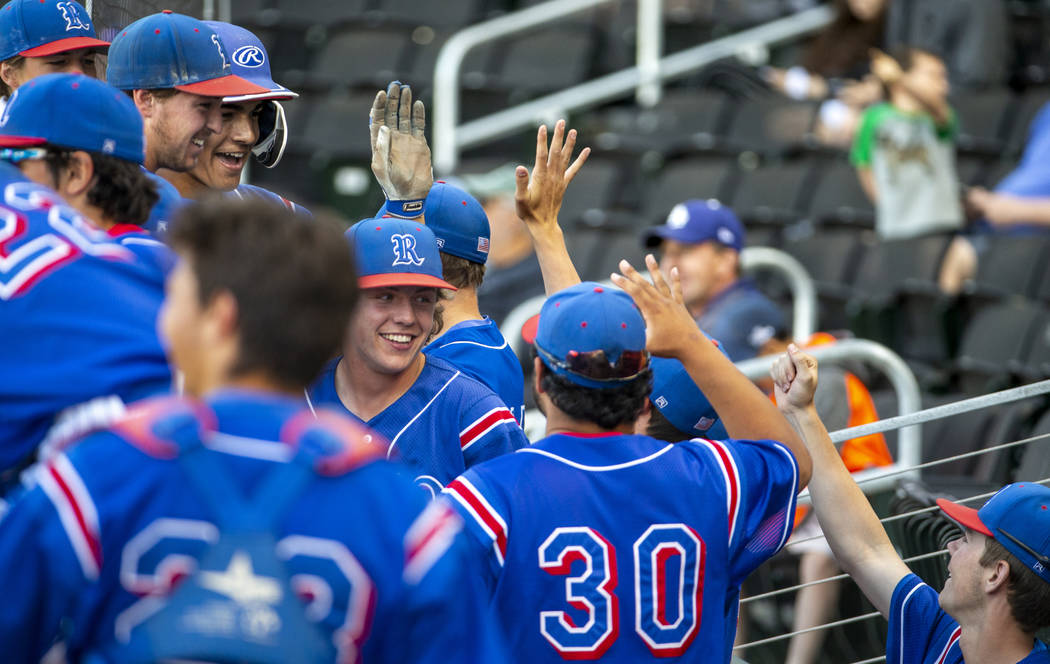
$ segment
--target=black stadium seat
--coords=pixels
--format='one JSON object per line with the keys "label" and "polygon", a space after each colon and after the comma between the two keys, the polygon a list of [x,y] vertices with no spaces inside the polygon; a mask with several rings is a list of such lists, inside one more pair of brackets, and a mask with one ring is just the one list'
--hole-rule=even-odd
{"label": "black stadium seat", "polygon": [[813,185],[808,215],[814,222],[823,225],[840,225],[849,227],[870,229],[874,227],[875,214],[873,204],[861,187],[855,168],[847,160],[836,160],[828,163],[819,171]]}
{"label": "black stadium seat", "polygon": [[748,224],[782,225],[797,221],[802,217],[811,180],[812,167],[808,161],[793,161],[766,166],[761,166],[755,169],[741,172],[730,205],[741,219]]}
{"label": "black stadium seat", "polygon": [[966,327],[954,367],[961,389],[969,393],[985,392],[1010,386],[1015,375],[1023,372],[1030,354],[1031,341],[1037,332],[1044,330],[1049,316],[1043,306],[1020,299],[1012,299],[980,309]]}
{"label": "black stadium seat", "polygon": [[962,153],[998,155],[1002,152],[1008,119],[1013,109],[1014,99],[1012,94],[1007,88],[977,91],[963,91],[953,94],[949,101],[958,118],[959,130],[956,140],[957,149]]}
{"label": "black stadium seat", "polygon": [[715,158],[695,158],[686,160],[669,162],[662,172],[658,173],[655,180],[645,187],[641,218],[644,225],[662,223],[673,206],[685,200],[694,198],[701,199],[714,198],[725,201],[732,193],[730,187],[733,182],[734,164],[732,160]]}

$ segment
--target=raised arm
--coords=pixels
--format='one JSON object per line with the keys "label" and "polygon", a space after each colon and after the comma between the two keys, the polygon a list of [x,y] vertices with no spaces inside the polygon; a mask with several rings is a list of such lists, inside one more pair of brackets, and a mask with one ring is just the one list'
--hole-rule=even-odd
{"label": "raised arm", "polygon": [[422,215],[424,202],[433,183],[431,153],[424,134],[425,122],[425,107],[421,101],[413,101],[410,87],[395,81],[377,93],[370,111],[369,124],[372,153],[371,168],[387,199],[387,211],[394,216],[415,219]]}
{"label": "raised arm", "polygon": [[569,130],[566,137],[564,119],[556,123],[553,137],[548,148],[546,126],[540,126],[537,133],[536,157],[531,176],[527,168],[519,165],[516,170],[516,188],[515,199],[517,212],[530,234],[544,280],[546,294],[550,295],[581,281],[566,247],[562,230],[558,222],[558,216],[566,188],[589,156],[591,148],[584,148],[576,159],[571,161],[576,139],[576,130]]}
{"label": "raised arm", "polygon": [[661,274],[656,259],[650,254],[645,257],[652,284],[625,260],[620,263],[621,274],[612,274],[613,283],[622,288],[634,299],[646,322],[647,348],[653,355],[677,358],[685,367],[689,375],[708,399],[728,430],[743,432],[740,437],[777,440],[785,444],[795,456],[799,467],[799,489],[809,482],[811,464],[808,453],[791,426],[764,394],[748,379],[703,335],[684,305],[677,269],[672,269],[669,285]]}
{"label": "raised arm", "polygon": [[812,502],[828,542],[838,561],[856,582],[862,591],[883,615],[888,616],[893,591],[901,579],[911,572],[898,555],[867,498],[848,472],[815,409],[813,398],[817,382],[817,363],[814,358],[801,352],[792,343],[787,354],[780,356],[774,366],[772,372],[778,406],[800,435],[811,456],[813,473],[809,486]]}

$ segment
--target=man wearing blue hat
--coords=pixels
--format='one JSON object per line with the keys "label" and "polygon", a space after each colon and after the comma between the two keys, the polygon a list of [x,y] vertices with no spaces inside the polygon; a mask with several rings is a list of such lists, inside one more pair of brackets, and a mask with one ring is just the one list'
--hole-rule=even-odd
{"label": "man wearing blue hat", "polygon": [[[464,516],[478,562],[474,567],[490,589],[493,610],[519,660],[535,663],[582,659],[641,663],[671,656],[689,662],[729,662],[740,582],[756,567],[782,547],[790,532],[795,496],[809,479],[809,455],[771,402],[700,332],[683,304],[675,270],[671,290],[651,256],[646,259],[652,284],[625,262],[613,280],[624,292],[587,281],[552,294],[541,309],[534,344],[534,391],[547,420],[547,437],[527,448],[470,469],[444,490]],[[750,429],[759,440],[694,440],[672,444],[632,432],[637,418],[646,408],[651,382],[650,354],[679,359],[731,430]]]}
{"label": "man wearing blue hat", "polygon": [[784,315],[779,308],[761,293],[750,280],[741,278],[739,254],[745,244],[745,230],[733,211],[714,200],[700,200],[692,199],[677,205],[671,211],[665,224],[649,229],[643,237],[647,247],[659,247],[662,255],[661,268],[666,273],[675,266],[679,270],[686,305],[700,327],[722,343],[733,362],[748,359],[757,355],[766,342],[785,329]]}
{"label": "man wearing blue hat", "polygon": [[877,609],[889,620],[886,660],[889,664],[985,664],[997,663],[1050,664],[1048,648],[1034,638],[1037,631],[1050,626],[1050,489],[1037,483],[1016,483],[1004,487],[977,510],[941,499],[936,502],[943,512],[961,527],[963,535],[947,544],[949,577],[939,594],[913,574],[898,554],[865,496],[850,476],[815,409],[813,399],[817,381],[817,361],[793,346],[777,360],[772,372],[779,407],[801,435],[814,463],[810,492],[813,505],[835,557]]}
{"label": "man wearing blue hat", "polygon": [[54,190],[73,208],[157,269],[156,275],[161,281],[174,262],[171,252],[142,228],[158,198],[153,184],[141,167],[144,157],[142,119],[134,105],[126,95],[103,82],[75,74],[49,74],[34,79],[17,90],[0,118],[0,159],[16,165],[31,180]]}
{"label": "man wearing blue hat", "polygon": [[417,221],[393,218],[365,219],[346,232],[357,259],[362,300],[349,327],[341,356],[330,362],[308,392],[309,403],[331,405],[345,410],[387,439],[389,456],[399,456],[412,470],[418,484],[435,492],[472,465],[523,447],[528,443],[512,413],[493,391],[444,360],[422,354],[423,345],[442,326],[437,314],[440,289],[456,290],[442,276],[442,265],[434,232]]}
{"label": "man wearing blue hat", "polygon": [[96,55],[108,48],[109,42],[98,40],[89,14],[79,3],[71,0],[12,0],[0,8],[0,96],[7,98],[21,85],[35,77],[50,73],[77,73],[97,78]]}
{"label": "man wearing blue hat", "polygon": [[229,192],[234,197],[260,197],[305,213],[300,206],[268,190],[249,184],[241,184],[242,172],[253,155],[257,162],[268,168],[276,166],[283,154],[287,139],[287,129],[284,111],[279,101],[294,99],[298,94],[272,81],[269,58],[264,46],[257,36],[241,27],[219,21],[204,21],[218,36],[230,56],[231,72],[267,91],[257,93],[223,97],[221,108],[222,131],[210,134],[205,141],[204,150],[193,168],[184,172],[162,169],[160,174],[177,188],[184,198],[196,199],[211,191]]}

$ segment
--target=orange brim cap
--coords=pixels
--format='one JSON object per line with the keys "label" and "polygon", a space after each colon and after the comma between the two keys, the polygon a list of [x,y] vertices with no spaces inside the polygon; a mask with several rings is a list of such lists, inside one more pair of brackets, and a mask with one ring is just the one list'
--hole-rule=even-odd
{"label": "orange brim cap", "polygon": [[178,90],[203,96],[214,97],[222,97],[271,93],[269,89],[254,84],[239,76],[233,75],[229,75],[188,84],[174,86]]}
{"label": "orange brim cap", "polygon": [[977,509],[962,506],[942,498],[936,500],[937,506],[951,519],[957,523],[965,527],[990,537],[995,537],[990,530],[979,518]]}
{"label": "orange brim cap", "polygon": [[359,277],[358,284],[360,288],[374,288],[404,286],[410,286],[433,287],[455,291],[459,289],[446,281],[430,275],[406,272],[371,275]]}
{"label": "orange brim cap", "polygon": [[79,36],[81,37],[72,37],[58,40],[19,52],[19,55],[26,57],[41,57],[83,48],[109,48],[110,42],[88,37]]}

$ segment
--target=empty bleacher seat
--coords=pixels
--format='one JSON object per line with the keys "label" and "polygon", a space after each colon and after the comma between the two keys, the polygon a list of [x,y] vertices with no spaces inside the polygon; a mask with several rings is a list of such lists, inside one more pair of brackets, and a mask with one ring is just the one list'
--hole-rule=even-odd
{"label": "empty bleacher seat", "polygon": [[791,161],[756,168],[741,172],[730,205],[744,222],[750,224],[787,224],[798,220],[802,217],[810,187],[812,168],[808,161]]}
{"label": "empty bleacher seat", "polygon": [[822,225],[840,225],[859,228],[873,229],[875,216],[873,204],[862,188],[855,169],[845,158],[826,163],[816,174],[809,206],[808,216],[815,222]]}
{"label": "empty bleacher seat", "polygon": [[560,221],[565,228],[581,222],[590,226],[601,226],[606,224],[617,201],[619,192],[623,184],[620,164],[614,160],[591,157],[577,174],[566,191],[559,216]]}
{"label": "empty bleacher seat", "polygon": [[949,101],[957,116],[959,124],[959,132],[956,138],[957,149],[964,153],[995,155],[1001,154],[1007,129],[1007,123],[1013,108],[1014,99],[1012,94],[1007,88],[978,91],[961,91],[953,94]]}
{"label": "empty bleacher seat", "polygon": [[320,100],[305,117],[305,125],[300,141],[289,147],[296,151],[306,151],[321,152],[335,156],[361,158],[367,163],[371,156],[370,137],[368,127],[368,118],[375,93],[339,94],[329,95]]}
{"label": "empty bleacher seat", "polygon": [[775,97],[743,102],[736,107],[726,132],[726,147],[733,151],[746,150],[765,155],[777,156],[791,153],[809,146],[818,106],[815,102],[793,100]]}
{"label": "empty bleacher seat", "polygon": [[589,26],[571,26],[547,30],[510,39],[500,44],[503,55],[503,62],[497,74],[497,80],[504,88],[528,94],[560,90],[584,81],[589,77],[597,41]]}
{"label": "empty bleacher seat", "polygon": [[411,40],[405,31],[368,28],[349,28],[330,34],[326,42],[311,62],[307,71],[303,73],[303,84],[311,86],[384,86],[388,82],[397,78],[397,73],[406,69]]}
{"label": "empty bleacher seat", "polygon": [[1023,372],[1030,354],[1031,342],[1038,330],[1044,330],[1047,322],[1048,312],[1040,305],[1020,299],[1013,299],[981,308],[965,327],[954,368],[960,387],[964,392],[977,393],[1008,387],[1013,381],[1014,376]]}
{"label": "empty bleacher seat", "polygon": [[713,198],[726,201],[732,193],[734,162],[728,159],[708,158],[694,158],[669,162],[661,172],[657,174],[654,182],[649,183],[645,187],[641,219],[642,225],[649,225],[663,222],[673,206],[688,199],[704,199]]}
{"label": "empty bleacher seat", "polygon": [[611,109],[601,114],[597,121],[602,130],[594,137],[594,144],[602,149],[641,153],[654,150],[667,154],[684,151],[705,150],[716,146],[733,103],[725,94],[712,90],[672,89],[665,92],[659,104],[652,108],[640,108],[633,106]]}
{"label": "empty bleacher seat", "polygon": [[990,235],[983,240],[989,244],[981,254],[975,279],[968,284],[967,292],[975,297],[990,299],[1010,295],[1034,296],[1043,279],[1050,254],[1050,236],[1018,236]]}

